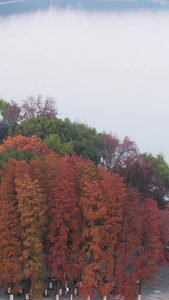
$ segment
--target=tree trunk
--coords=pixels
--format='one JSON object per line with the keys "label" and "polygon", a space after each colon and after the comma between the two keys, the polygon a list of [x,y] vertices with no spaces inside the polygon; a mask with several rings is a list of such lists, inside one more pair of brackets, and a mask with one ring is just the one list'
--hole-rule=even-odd
{"label": "tree trunk", "polygon": [[74,290],[74,296],[77,296],[77,291],[78,291],[76,287]]}
{"label": "tree trunk", "polygon": [[28,293],[26,293],[25,298],[25,300],[29,300],[30,298]]}
{"label": "tree trunk", "polygon": [[11,294],[10,293],[9,300],[14,300],[14,296],[15,295]]}
{"label": "tree trunk", "polygon": [[142,280],[139,280],[139,291],[138,300],[141,300],[142,299],[141,294],[141,290]]}
{"label": "tree trunk", "polygon": [[59,300],[59,296],[60,295],[56,294],[56,300]]}
{"label": "tree trunk", "polygon": [[53,288],[53,284],[50,280],[49,285],[49,289],[52,290]]}
{"label": "tree trunk", "polygon": [[62,288],[60,288],[59,291],[59,296],[62,296]]}
{"label": "tree trunk", "polygon": [[48,291],[46,287],[44,294],[46,296],[48,296]]}
{"label": "tree trunk", "polygon": [[60,284],[60,280],[58,280],[57,283],[58,283],[57,286],[57,292],[59,296]]}

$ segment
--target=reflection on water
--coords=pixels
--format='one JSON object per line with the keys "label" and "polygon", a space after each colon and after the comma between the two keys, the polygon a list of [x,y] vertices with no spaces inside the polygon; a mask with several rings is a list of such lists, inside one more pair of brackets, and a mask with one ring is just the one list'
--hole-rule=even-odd
{"label": "reflection on water", "polygon": [[129,1],[125,0],[121,1],[121,0],[80,0],[82,1],[76,0],[38,0],[22,1],[0,0],[0,16],[3,17],[8,16],[14,14],[19,14],[28,13],[39,10],[47,10],[52,7],[56,7],[58,9],[69,9],[78,10],[97,11],[101,10],[101,11],[121,10],[152,9],[154,10],[159,9],[164,10],[169,8],[169,2],[165,0],[133,0]]}

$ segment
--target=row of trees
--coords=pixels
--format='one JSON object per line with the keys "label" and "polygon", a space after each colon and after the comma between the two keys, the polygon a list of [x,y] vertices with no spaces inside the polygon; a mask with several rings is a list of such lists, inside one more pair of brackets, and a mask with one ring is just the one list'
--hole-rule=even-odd
{"label": "row of trees", "polygon": [[[154,178],[154,169],[147,167],[152,164],[152,160],[144,157],[145,168],[137,168],[139,163],[143,166],[143,157],[139,155],[139,161],[129,154],[136,152],[135,145],[126,140],[127,145],[131,144],[128,152],[114,159],[111,169],[104,166],[96,166],[91,160],[87,160],[74,154],[70,156],[61,156],[51,150],[36,136],[29,137],[17,136],[13,138],[8,138],[0,147],[1,160],[0,183],[0,282],[1,286],[11,287],[13,293],[18,291],[20,281],[22,277],[31,283],[31,292],[35,298],[43,292],[43,282],[41,278],[43,274],[49,274],[62,282],[71,281],[76,282],[82,296],[95,295],[99,292],[104,296],[120,294],[127,300],[135,300],[139,288],[137,283],[146,280],[154,281],[158,265],[165,265],[164,249],[169,239],[169,218],[168,205],[164,211],[158,209],[157,202],[150,196],[159,192],[159,186],[154,184],[159,177]],[[129,160],[131,164],[125,163]]]}
{"label": "row of trees", "polygon": [[169,239],[169,215],[167,202],[169,191],[169,167],[161,154],[154,158],[151,154],[141,154],[137,148],[136,144],[126,137],[122,142],[113,134],[99,133],[94,129],[78,122],[73,123],[68,119],[62,120],[57,118],[57,111],[54,105],[54,100],[49,97],[44,101],[40,95],[36,99],[30,96],[19,105],[13,101],[9,103],[0,99],[0,112],[1,116],[0,125],[0,198],[1,202],[0,213],[0,286],[10,286],[13,292],[18,292],[21,277],[26,278],[27,283],[31,282],[31,291],[34,296],[42,294],[44,284],[41,277],[45,274],[56,277],[60,282],[72,281],[77,283],[82,296],[95,295],[99,292],[104,296],[119,293],[127,299],[134,300],[138,292],[140,282],[147,279],[151,281],[155,279],[157,266],[166,264],[165,248]]}
{"label": "row of trees", "polygon": [[[48,96],[44,102],[41,96],[36,97],[38,98],[29,97],[19,105],[13,101],[9,103],[0,99],[0,111],[1,115],[0,128],[0,142],[3,143],[3,139],[9,136],[14,137],[20,135],[27,137],[34,135],[38,137],[51,149],[55,152],[63,156],[66,154],[71,156],[74,152],[78,156],[82,156],[83,158],[90,159],[97,165],[104,165],[110,170],[117,173],[124,178],[127,185],[136,188],[146,197],[152,197],[157,201],[159,209],[164,209],[165,207],[169,189],[169,167],[161,154],[156,157],[145,154],[141,154],[137,148],[136,144],[126,137],[121,143],[116,135],[104,133],[97,133],[96,129],[87,126],[78,122],[72,122],[68,119],[64,120],[57,118],[57,111],[54,104],[54,100]],[[7,152],[5,156],[9,156]]]}

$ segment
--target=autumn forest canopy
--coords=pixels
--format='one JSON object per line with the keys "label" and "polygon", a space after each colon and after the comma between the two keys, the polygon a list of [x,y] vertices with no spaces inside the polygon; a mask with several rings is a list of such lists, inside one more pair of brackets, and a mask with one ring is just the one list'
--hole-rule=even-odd
{"label": "autumn forest canopy", "polygon": [[168,257],[166,247],[169,240],[169,207],[167,202],[169,191],[169,167],[161,154],[154,157],[150,154],[140,153],[135,143],[126,137],[120,142],[117,136],[106,132],[98,133],[95,129],[79,122],[72,122],[68,119],[63,120],[58,118],[53,99],[49,97],[44,100],[39,95],[37,98],[29,97],[19,105],[13,101],[9,103],[2,99],[0,101],[0,199],[0,287],[11,287],[12,293],[17,293],[22,278],[30,282],[29,291],[33,297],[40,296],[45,288],[42,276],[55,277],[61,285],[67,282],[73,282],[79,290],[79,294],[85,298],[89,295],[95,296],[99,293],[104,296],[121,294],[125,300],[135,300],[139,292],[139,281],[155,281],[157,268],[165,265]]}

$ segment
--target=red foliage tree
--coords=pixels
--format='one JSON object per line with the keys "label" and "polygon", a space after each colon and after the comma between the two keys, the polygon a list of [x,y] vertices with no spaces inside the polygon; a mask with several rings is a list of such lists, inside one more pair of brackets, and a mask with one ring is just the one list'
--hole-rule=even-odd
{"label": "red foliage tree", "polygon": [[41,95],[38,95],[37,98],[31,97],[33,96],[27,97],[27,99],[22,101],[20,118],[22,121],[26,121],[30,119],[31,118],[35,118],[39,116],[42,116],[48,118],[46,119],[51,119],[55,117],[57,114],[57,110],[55,107],[55,102],[53,98],[49,97],[46,98],[44,102]]}
{"label": "red foliage tree", "polygon": [[131,188],[126,190],[126,199],[124,203],[123,216],[123,221],[122,230],[118,237],[118,241],[116,249],[116,257],[117,261],[116,276],[117,280],[116,287],[119,293],[124,296],[125,300],[135,300],[138,293],[138,286],[137,281],[141,278],[139,278],[137,273],[141,266],[142,257],[141,253],[143,252],[143,246],[142,241],[143,229],[142,222],[144,218],[144,214],[142,198],[134,188]]}
{"label": "red foliage tree", "polygon": [[101,170],[101,174],[100,183],[102,194],[102,206],[105,206],[105,212],[104,217],[102,221],[102,225],[100,228],[101,248],[102,252],[101,264],[102,268],[102,284],[99,286],[103,296],[107,296],[111,293],[116,294],[118,291],[113,289],[117,286],[118,279],[116,270],[118,266],[117,257],[117,250],[119,239],[119,235],[121,234],[123,223],[123,216],[124,204],[126,200],[126,187],[124,183],[122,178],[120,178],[118,174],[107,172]]}
{"label": "red foliage tree", "polygon": [[124,179],[124,180],[128,187],[133,187],[137,189],[143,196],[145,198],[149,198],[153,197],[157,202],[160,209],[164,209],[165,208],[165,204],[164,197],[167,191],[167,189],[163,179],[159,177],[157,173],[155,168],[155,164],[154,160],[151,160],[147,161],[145,155],[140,154],[135,156],[131,157],[130,156],[126,158],[122,165],[121,163],[116,164],[116,168],[115,171],[121,175]]}
{"label": "red foliage tree", "polygon": [[142,280],[147,280],[153,283],[156,279],[156,272],[158,268],[160,253],[162,246],[160,238],[160,229],[159,210],[155,201],[151,199],[144,199],[135,189],[131,188],[127,190],[127,197],[124,203],[123,220],[123,225],[121,233],[120,233],[116,251],[117,262],[116,275],[117,283],[116,283],[118,291],[127,300],[135,300],[138,293],[139,287],[138,283],[141,284]]}
{"label": "red foliage tree", "polygon": [[78,183],[78,201],[82,216],[83,221],[82,234],[83,240],[81,246],[80,252],[79,252],[83,267],[82,281],[80,287],[81,294],[84,298],[88,295],[96,295],[99,289],[102,291],[103,296],[108,296],[113,289],[112,283],[116,280],[114,272],[116,263],[113,254],[117,245],[118,235],[120,232],[122,225],[122,220],[123,202],[125,199],[125,186],[118,175],[107,171],[105,168],[99,170],[89,161],[80,160],[74,165],[77,173]]}
{"label": "red foliage tree", "polygon": [[1,202],[0,211],[0,282],[4,285],[12,288],[12,292],[18,292],[19,288],[18,284],[23,274],[22,263],[22,245],[20,237],[20,227],[19,216],[18,205],[16,197],[14,180],[17,176],[21,176],[25,172],[27,168],[27,164],[24,162],[18,162],[14,159],[10,159],[4,167],[4,171],[2,173],[0,189],[0,198]]}
{"label": "red foliage tree", "polygon": [[100,148],[100,149],[102,156],[102,164],[106,165],[106,166],[109,170],[116,171],[116,167],[120,165],[124,167],[126,159],[129,157],[131,158],[139,154],[136,144],[127,137],[125,137],[123,141],[119,142],[118,138],[110,133],[111,134],[104,134],[104,133],[98,135],[98,141]]}
{"label": "red foliage tree", "polygon": [[113,165],[115,160],[117,148],[119,143],[119,141],[116,136],[114,136],[111,134],[105,134],[103,133],[98,135],[98,142],[99,146],[102,156],[102,164],[106,165],[109,170]]}
{"label": "red foliage tree", "polygon": [[166,210],[163,210],[159,211],[160,230],[160,235],[162,247],[161,249],[160,256],[159,264],[161,267],[165,266],[167,261],[169,261],[169,253],[168,249],[169,235],[169,205],[167,205]]}
{"label": "red foliage tree", "polygon": [[140,267],[138,267],[137,272],[138,276],[140,280],[146,279],[150,281],[150,282],[154,282],[156,279],[156,273],[158,266],[159,258],[162,245],[161,243],[159,225],[159,210],[157,207],[157,202],[152,199],[145,199],[144,206],[144,217],[142,221],[143,231],[142,238],[142,242],[143,248],[141,252],[140,250]]}
{"label": "red foliage tree", "polygon": [[77,205],[76,175],[75,172],[70,165],[61,157],[58,161],[58,157],[56,154],[51,161],[47,161],[52,169],[52,176],[50,180],[51,191],[49,197],[49,213],[50,219],[48,239],[50,243],[49,246],[49,252],[48,259],[51,271],[51,275],[64,282],[67,280],[65,277],[68,273],[70,280],[76,279],[79,275],[80,270],[80,266],[77,262],[78,249],[78,245],[81,239],[79,234],[80,216],[81,215]]}

